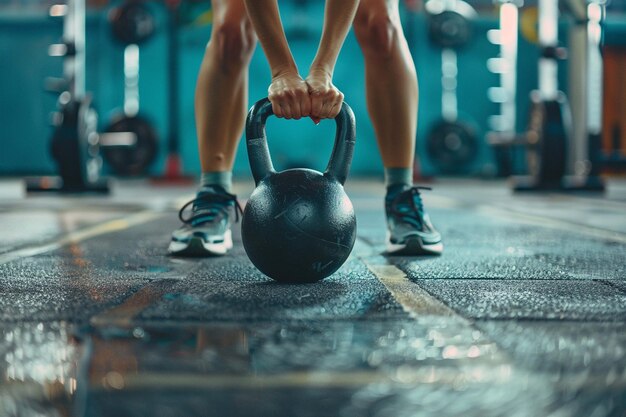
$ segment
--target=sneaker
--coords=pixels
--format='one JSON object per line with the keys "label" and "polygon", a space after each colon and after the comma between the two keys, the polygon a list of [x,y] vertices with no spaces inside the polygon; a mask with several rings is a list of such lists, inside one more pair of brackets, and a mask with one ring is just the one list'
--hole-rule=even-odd
{"label": "sneaker", "polygon": [[[233,246],[231,228],[232,223],[239,220],[239,214],[243,212],[235,195],[227,193],[221,186],[208,186],[201,189],[194,200],[190,201],[183,206],[179,212],[179,218],[183,222],[183,226],[173,232],[168,251],[171,255],[194,256],[210,256],[226,254]],[[190,214],[185,217],[185,213],[190,206]]]}
{"label": "sneaker", "polygon": [[425,213],[419,189],[431,189],[426,187],[412,187],[403,189],[398,192],[388,192],[385,201],[388,231],[387,232],[387,254],[394,255],[440,255],[443,250],[440,233],[433,226],[427,213]]}

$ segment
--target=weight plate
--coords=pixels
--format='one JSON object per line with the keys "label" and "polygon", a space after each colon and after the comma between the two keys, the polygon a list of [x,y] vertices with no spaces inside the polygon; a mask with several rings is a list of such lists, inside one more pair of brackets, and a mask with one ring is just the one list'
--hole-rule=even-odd
{"label": "weight plate", "polygon": [[468,43],[472,34],[471,25],[468,19],[457,12],[450,10],[446,10],[440,13],[429,15],[429,38],[433,43],[442,48],[458,48]]}
{"label": "weight plate", "polygon": [[566,160],[567,130],[565,126],[564,113],[567,109],[566,103],[561,100],[555,100],[543,101],[538,94],[531,94],[532,101],[527,136],[528,140],[527,161],[529,174],[542,184],[553,184],[560,183],[566,171]]}
{"label": "weight plate", "polygon": [[97,140],[92,143],[89,141],[97,137],[96,129],[97,121],[97,113],[91,106],[91,100],[89,96],[82,100],[71,100],[61,105],[59,109],[60,117],[54,131],[51,142],[51,153],[57,164],[59,174],[63,181],[63,189],[68,190],[80,190],[98,179],[101,165],[98,151]]}
{"label": "weight plate", "polygon": [[476,135],[471,127],[465,124],[458,122],[441,121],[432,128],[427,139],[427,152],[432,162],[442,173],[451,174],[460,174],[466,172],[476,158],[478,153],[478,141]]}
{"label": "weight plate", "polygon": [[124,45],[137,44],[143,43],[151,37],[155,33],[156,27],[155,19],[149,7],[142,2],[135,0],[131,0],[126,2],[122,5],[112,10],[109,16],[110,23],[113,36]]}
{"label": "weight plate", "polygon": [[114,120],[106,130],[106,133],[123,133],[127,132],[133,134],[135,138],[134,144],[120,145],[112,145],[105,142],[101,144],[100,149],[105,160],[109,165],[115,174],[123,176],[135,176],[145,174],[149,166],[154,160],[157,154],[159,140],[156,131],[150,122],[140,116],[126,117],[128,116],[121,116]]}

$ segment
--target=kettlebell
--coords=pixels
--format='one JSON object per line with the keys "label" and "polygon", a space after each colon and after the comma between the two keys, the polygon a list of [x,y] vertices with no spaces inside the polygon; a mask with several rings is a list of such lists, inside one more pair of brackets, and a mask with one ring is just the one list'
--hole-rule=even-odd
{"label": "kettlebell", "polygon": [[273,114],[271,102],[266,97],[253,105],[248,114],[246,124],[246,141],[250,165],[256,186],[247,203],[243,215],[241,229],[244,248],[251,261],[262,273],[279,282],[300,283],[316,282],[329,276],[339,269],[351,253],[356,237],[356,219],[352,203],[345,192],[343,186],[348,174],[353,154],[356,136],[355,119],[351,108],[344,102],[336,119],[336,136],[330,160],[324,173],[312,169],[296,168],[275,172],[266,139],[265,125],[267,118]]}

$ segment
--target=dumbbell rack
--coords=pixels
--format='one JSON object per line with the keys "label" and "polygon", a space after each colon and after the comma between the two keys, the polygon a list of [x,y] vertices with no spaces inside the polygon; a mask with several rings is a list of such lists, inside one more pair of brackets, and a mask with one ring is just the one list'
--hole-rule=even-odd
{"label": "dumbbell rack", "polygon": [[492,87],[488,90],[488,97],[490,101],[499,105],[501,113],[491,116],[488,120],[490,131],[487,135],[487,141],[491,146],[496,146],[496,158],[498,162],[498,175],[507,177],[512,171],[512,164],[509,147],[519,140],[516,131],[517,118],[516,114],[517,110],[517,66],[518,44],[518,21],[519,9],[523,4],[523,0],[501,0],[499,12],[499,28],[487,31],[487,37],[490,43],[499,46],[499,56],[487,60],[487,68],[491,72],[499,75],[500,85]]}
{"label": "dumbbell rack", "polygon": [[[538,89],[530,93],[531,105],[527,131],[517,135],[515,128],[515,62],[517,54],[517,8],[522,5],[522,1],[502,0],[500,30],[492,36],[492,42],[500,44],[501,54],[497,61],[492,61],[492,71],[501,73],[501,86],[489,90],[492,101],[501,103],[501,114],[493,117],[488,142],[498,150],[520,145],[526,148],[528,170],[531,175],[512,177],[514,191],[571,191],[575,190],[604,191],[604,183],[598,175],[596,152],[601,132],[602,62],[600,47],[601,22],[604,0],[589,0],[582,19],[585,23],[583,36],[578,38],[582,43],[571,47],[570,66],[572,70],[572,57],[579,58],[570,74],[579,73],[579,79],[573,85],[582,92],[582,99],[574,100],[578,110],[577,117],[573,118],[569,99],[558,87],[558,61],[566,56],[566,51],[558,46],[558,0],[539,0],[538,35],[541,53],[538,64]],[[508,37],[503,34],[505,28],[510,32]],[[515,27],[515,36],[511,33]],[[567,171],[575,175],[566,175]]]}

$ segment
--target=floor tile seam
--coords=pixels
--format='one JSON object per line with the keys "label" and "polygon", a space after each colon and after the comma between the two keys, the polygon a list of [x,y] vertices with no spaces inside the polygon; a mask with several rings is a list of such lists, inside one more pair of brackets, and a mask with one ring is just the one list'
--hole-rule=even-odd
{"label": "floor tile seam", "polygon": [[563,319],[559,318],[546,318],[524,317],[477,317],[471,318],[472,322],[478,325],[482,325],[491,322],[496,322],[500,323],[505,322],[531,324],[539,323],[552,324],[583,324],[587,323],[595,325],[608,325],[615,326],[622,325],[626,326],[626,316],[620,320],[593,320],[583,319],[567,318]]}
{"label": "floor tile seam", "polygon": [[415,317],[416,313],[411,313],[411,307],[404,305],[401,301],[396,298],[396,295],[374,270],[372,269],[368,259],[378,259],[378,263],[395,268],[398,272],[393,273],[402,274],[407,283],[413,283],[418,288],[430,297],[440,306],[439,310],[450,317],[458,316],[463,319],[461,315],[439,298],[424,288],[413,282],[413,281],[404,269],[400,268],[397,264],[391,262],[383,255],[379,254],[371,243],[357,236],[357,240],[360,244],[356,246],[356,248],[354,256],[360,260],[377,280],[382,283],[386,290],[390,293],[392,297],[410,316]]}
{"label": "floor tile seam", "polygon": [[[500,219],[511,220],[511,216],[516,217],[518,220],[527,222],[536,226],[548,227],[554,229],[567,231],[605,240],[609,240],[620,243],[626,243],[626,233],[614,231],[555,218],[550,216],[543,216],[536,214],[525,213],[521,211],[513,209],[500,203],[493,205],[489,205],[466,201],[457,198],[446,196],[438,195],[431,197],[432,203],[430,206],[437,208],[464,209],[469,209],[485,215],[497,215]],[[579,229],[572,230],[572,226]]]}
{"label": "floor tile seam", "polygon": [[[238,325],[241,327],[247,327],[266,324],[273,324],[289,326],[294,325],[307,325],[326,324],[330,325],[356,323],[396,323],[400,322],[405,323],[415,321],[404,314],[391,316],[379,317],[366,316],[360,315],[352,317],[344,317],[340,318],[326,317],[305,318],[299,319],[295,318],[291,319],[285,318],[276,319],[262,318],[254,318],[216,319],[214,318],[208,321],[201,318],[195,319],[183,318],[185,319],[163,319],[159,317],[154,318],[148,317],[142,317],[141,313],[134,317],[128,326],[135,326],[157,328],[162,326],[166,328],[175,327],[210,327],[215,324],[233,325]],[[97,327],[111,326],[112,321],[101,320]]]}
{"label": "floor tile seam", "polygon": [[525,315],[515,316],[511,315],[501,316],[484,316],[468,314],[464,315],[465,318],[473,323],[477,323],[491,321],[499,322],[510,321],[529,323],[531,322],[554,323],[568,323],[613,324],[626,324],[626,312],[621,317],[613,319],[605,317],[594,317],[590,315],[579,318],[568,317],[566,318],[556,317],[552,318],[540,317],[534,317],[530,315]]}
{"label": "floor tile seam", "polygon": [[[295,325],[304,325],[327,324],[331,325],[357,323],[406,323],[415,322],[415,318],[409,319],[405,315],[392,317],[345,317],[340,319],[330,318],[315,318],[271,320],[266,318],[255,319],[251,318],[241,318],[234,320],[222,320],[214,319],[207,321],[200,319],[195,320],[187,318],[182,320],[175,319],[145,318],[135,316],[132,320],[125,321],[129,325],[120,327],[129,327],[136,326],[150,328],[192,327],[196,328],[209,327],[217,324],[232,325],[238,325],[244,327],[267,324],[275,324],[288,326]],[[599,317],[595,318],[550,318],[526,316],[483,316],[463,315],[463,319],[469,324],[474,325],[489,322],[543,323],[550,324],[578,324],[611,325],[626,325],[626,314],[621,318],[612,319]],[[4,325],[27,324],[41,323],[45,324],[56,323],[64,323],[70,325],[76,325],[89,324],[91,317],[72,320],[70,316],[66,318],[49,318],[42,316],[41,318],[31,315],[27,319],[9,320],[0,318],[0,328]],[[107,327],[118,325],[120,321],[100,319],[95,327]],[[446,318],[439,315],[421,315],[418,319],[433,318]],[[99,312],[95,312],[92,317],[97,316]]]}
{"label": "floor tile seam", "polygon": [[[598,280],[595,278],[544,278],[532,277],[528,278],[494,277],[459,277],[461,276],[432,277],[412,278],[408,272],[407,275],[411,281],[486,281],[509,282],[534,281],[562,281],[569,282],[574,281],[579,282],[594,281]],[[610,280],[619,281],[618,278]]]}
{"label": "floor tile seam", "polygon": [[[361,325],[366,324],[371,325],[392,323],[395,324],[414,324],[416,319],[403,315],[395,317],[368,317],[360,316],[361,318],[348,317],[338,318],[291,319],[277,319],[266,318],[250,320],[220,320],[216,319],[206,320],[200,320],[149,319],[135,318],[132,322],[130,328],[137,326],[148,330],[155,329],[166,329],[170,328],[183,329],[191,329],[218,328],[222,327],[231,329],[235,327],[239,329],[256,328],[257,326],[272,327],[282,327],[286,326],[303,327],[316,326],[320,324],[339,326],[357,324]],[[18,323],[35,324],[41,323],[40,321],[35,320],[31,321],[21,321]],[[439,316],[422,316],[421,319],[425,319],[431,317],[436,318]],[[5,323],[14,323],[0,321],[0,328]],[[68,323],[62,319],[55,322],[64,323]],[[109,327],[106,325],[95,327],[104,328]]]}
{"label": "floor tile seam", "polygon": [[[523,366],[511,356],[511,352],[506,348],[489,336],[489,333],[482,329],[481,328],[478,320],[470,315],[465,314],[444,302],[442,299],[431,293],[425,288],[419,285],[419,283],[411,281],[408,276],[402,269],[398,268],[398,270],[402,272],[408,281],[419,287],[432,297],[446,306],[465,321],[468,327],[480,331],[480,333],[484,335],[485,341],[488,341],[492,343],[497,347],[497,351],[500,357],[499,362],[506,363],[514,369],[524,372]],[[548,383],[549,389],[558,389],[558,385]]]}
{"label": "floor tile seam", "polygon": [[[126,376],[124,389],[143,389],[151,387],[186,388],[219,389],[268,389],[292,387],[297,388],[320,389],[361,387],[378,383],[389,383],[408,387],[417,386],[425,383],[446,386],[454,385],[458,380],[460,374],[470,375],[474,372],[483,370],[488,365],[483,362],[470,366],[464,364],[437,369],[438,374],[433,372],[434,364],[412,366],[403,368],[405,374],[403,380],[396,378],[391,371],[383,369],[368,369],[356,371],[297,371],[264,374],[244,373],[238,375],[228,374],[171,373],[152,372]],[[482,373],[483,377],[482,381],[473,380],[473,384],[491,384],[495,381],[505,381],[508,377],[509,365],[503,364],[498,364],[490,368],[492,372]],[[97,389],[107,390],[103,386]]]}
{"label": "floor tile seam", "polygon": [[[338,371],[334,370],[305,370],[274,373],[243,373],[237,374],[229,373],[163,372],[145,372],[135,375],[126,375],[124,390],[143,389],[153,387],[174,389],[178,388],[210,390],[237,389],[262,389],[266,390],[290,388],[298,389],[302,388],[327,390],[333,388],[355,388],[379,383],[392,384],[397,386],[412,387],[426,384],[438,386],[453,386],[459,382],[459,378],[469,378],[473,386],[488,386],[497,383],[508,384],[511,380],[511,372],[519,378],[527,378],[537,381],[549,381],[554,373],[518,366],[512,371],[510,365],[500,363],[492,364],[476,359],[469,363],[464,357],[446,367],[437,366],[437,371],[433,372],[436,363],[423,363],[407,365],[402,368],[402,375],[394,374],[391,370],[378,368],[367,368],[359,370]],[[580,389],[606,389],[606,375],[602,373],[593,374],[583,371],[566,373],[567,378],[562,379],[555,384],[556,391],[566,387]],[[618,376],[610,384],[611,388],[626,389],[626,377]],[[109,390],[99,386],[96,390]],[[491,372],[483,372],[487,366]]]}
{"label": "floor tile seam", "polygon": [[[472,320],[461,313],[460,311],[449,305],[443,300],[430,292],[418,284],[412,281],[404,271],[395,265],[387,263],[384,258],[379,256],[379,262],[391,266],[397,270],[398,278],[401,273],[406,283],[417,288],[421,291],[420,297],[430,297],[431,300],[427,301],[426,304],[432,302],[435,306],[435,315],[441,317],[441,313],[453,320],[458,320],[462,325],[470,330],[478,330],[485,338],[485,342],[491,343],[497,347],[496,361],[499,363],[505,363],[513,367],[516,367],[508,352],[495,341],[488,337],[487,334],[474,325]],[[416,320],[421,316],[420,312],[414,310],[412,306],[404,304],[402,301],[397,299],[393,289],[392,290],[374,270],[372,272],[383,284],[392,295],[397,302]],[[365,258],[368,254],[363,254],[361,258],[365,265],[371,270],[370,265]]]}

